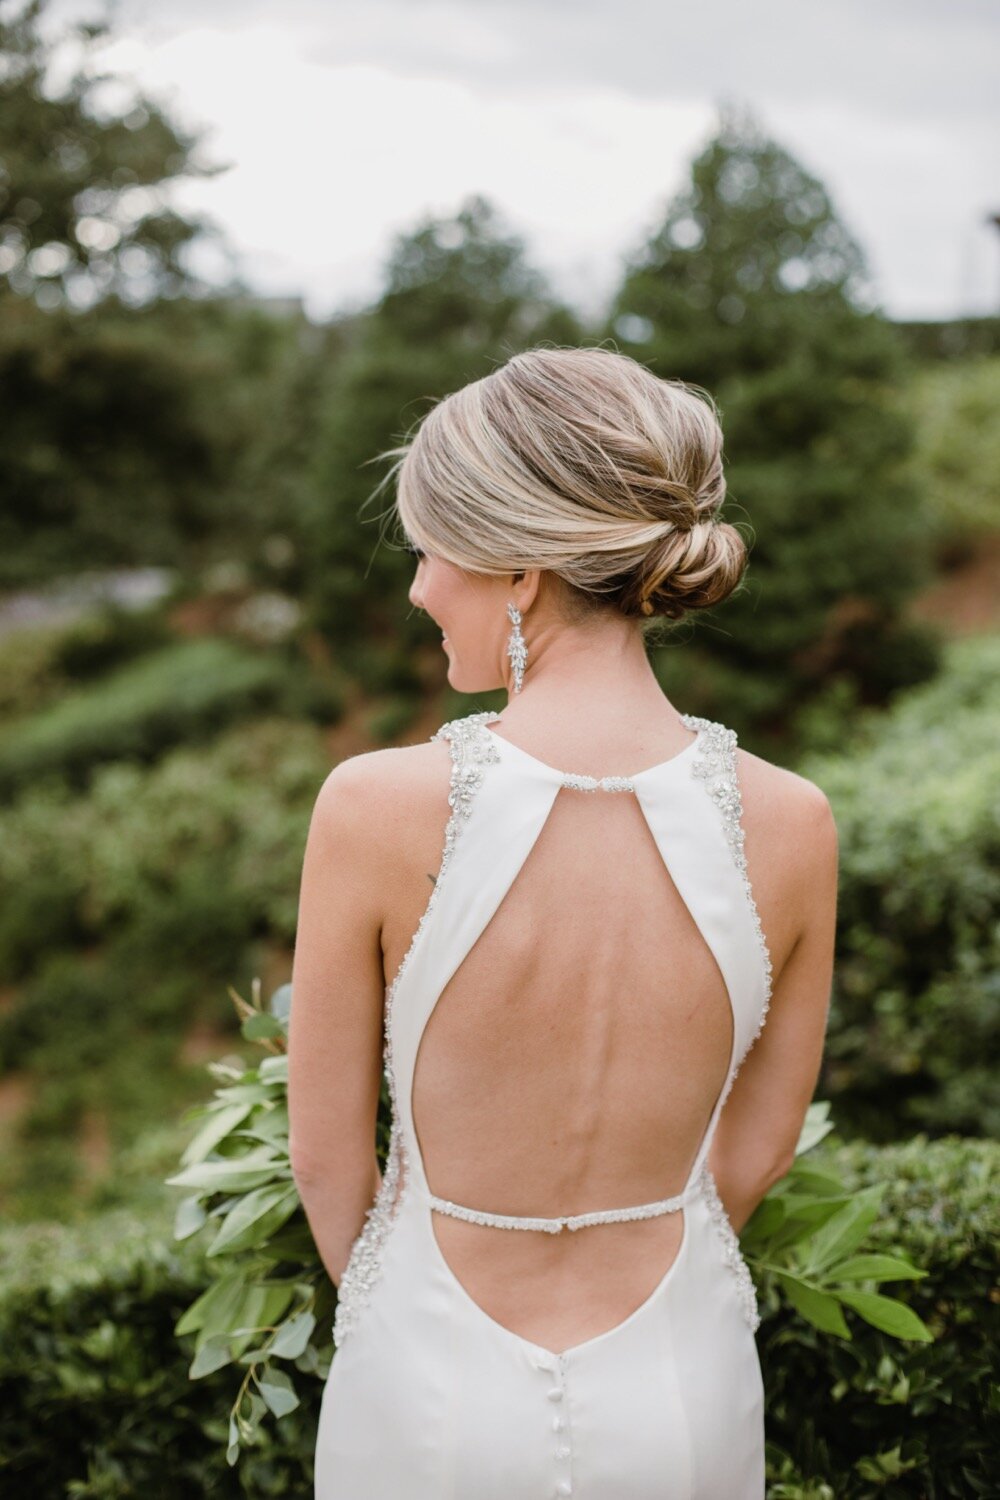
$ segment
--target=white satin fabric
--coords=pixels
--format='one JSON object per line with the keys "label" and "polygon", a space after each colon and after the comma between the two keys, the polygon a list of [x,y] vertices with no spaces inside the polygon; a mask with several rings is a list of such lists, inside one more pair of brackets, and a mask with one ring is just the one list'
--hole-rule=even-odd
{"label": "white satin fabric", "polygon": [[755,1307],[746,1268],[704,1168],[716,1121],[740,1063],[763,1024],[768,1005],[770,964],[739,849],[734,735],[709,721],[685,717],[699,735],[675,758],[630,778],[633,790],[607,794],[636,796],[669,873],[723,973],[732,1009],[733,1039],[729,1070],[690,1175],[681,1249],[650,1296],[618,1326],[555,1354],[494,1321],[467,1292],[445,1261],[433,1232],[428,1186],[412,1122],[412,1082],[419,1041],[437,998],[487,925],[527,857],[565,780],[563,775],[481,725],[484,716],[470,716],[473,744],[492,746],[429,911],[397,976],[388,1021],[399,1131],[408,1157],[405,1183],[378,1257],[378,1269],[349,1337],[338,1347],[324,1391],[316,1448],[316,1500],[647,1500],[762,1500],[764,1493],[763,1389],[754,1335]]}

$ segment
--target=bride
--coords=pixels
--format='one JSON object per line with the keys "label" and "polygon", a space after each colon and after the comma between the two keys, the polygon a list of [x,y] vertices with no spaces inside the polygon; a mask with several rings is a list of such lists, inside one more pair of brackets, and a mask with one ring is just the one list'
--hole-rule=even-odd
{"label": "bride", "polygon": [[[420,744],[350,757],[332,770],[316,798],[302,873],[289,1048],[292,1165],[319,1251],[338,1290],[334,1360],[324,1391],[316,1448],[316,1500],[760,1500],[764,1492],[764,1421],[755,1293],[736,1236],[766,1192],[788,1169],[819,1071],[831,981],[837,881],[837,834],[827,797],[812,783],[741,749],[727,724],[680,710],[664,695],[646,655],[646,624],[719,605],[740,585],[747,559],[741,535],[719,517],[725,493],[720,425],[711,399],[605,348],[540,348],[523,353],[434,406],[398,457],[397,509],[416,564],[409,598],[440,626],[449,682],[469,705]],[[373,1134],[384,1068],[394,1117],[384,1176],[378,1170]],[[486,712],[475,700],[504,688],[504,709]]]}

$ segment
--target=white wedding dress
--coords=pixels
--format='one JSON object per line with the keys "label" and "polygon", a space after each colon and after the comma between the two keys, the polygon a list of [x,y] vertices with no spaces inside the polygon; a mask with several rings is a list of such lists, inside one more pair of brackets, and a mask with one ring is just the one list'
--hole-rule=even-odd
{"label": "white wedding dress", "polygon": [[[337,1349],[323,1395],[315,1458],[316,1500],[651,1500],[760,1500],[764,1493],[763,1390],[754,1334],[758,1321],[754,1288],[706,1164],[714,1127],[737,1070],[763,1025],[771,992],[771,962],[747,875],[733,731],[706,719],[683,716],[695,738],[674,758],[633,775],[595,778],[555,770],[488,727],[501,716],[478,712],[446,724],[431,738],[447,740],[452,756],[450,806],[442,863],[427,907],[386,997],[385,1056],[394,1120],[384,1179],[341,1281],[334,1333]],[[670,879],[664,883],[716,963],[729,1048],[722,1089],[706,1096],[704,1134],[692,1137],[690,1171],[667,1196],[640,1203],[597,1203],[532,1217],[496,1213],[483,1194],[471,1205],[432,1195],[414,1124],[414,1077],[420,1040],[446,986],[450,1003],[463,963],[490,926],[505,916],[504,898],[524,871],[555,803],[580,794],[626,793],[635,798]],[[648,1297],[617,1325],[562,1350],[551,1350],[493,1319],[456,1276],[437,1242],[434,1214],[539,1236],[592,1233],[591,1225],[683,1213],[683,1235],[672,1263]],[[459,988],[457,1003],[474,1015],[475,995]],[[669,996],[669,955],[661,972]]]}

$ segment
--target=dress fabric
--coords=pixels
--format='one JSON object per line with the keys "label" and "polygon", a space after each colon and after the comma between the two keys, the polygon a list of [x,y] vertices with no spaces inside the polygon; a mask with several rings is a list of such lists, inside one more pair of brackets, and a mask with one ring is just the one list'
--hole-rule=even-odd
{"label": "dress fabric", "polygon": [[[763,1388],[755,1338],[758,1317],[754,1287],[706,1164],[715,1125],[740,1065],[764,1024],[771,992],[771,963],[746,870],[733,731],[705,718],[682,716],[695,737],[678,756],[633,776],[595,779],[550,768],[487,727],[500,716],[479,712],[448,722],[433,737],[448,741],[452,762],[449,818],[441,867],[425,912],[386,996],[385,1059],[394,1119],[383,1181],[341,1280],[334,1332],[336,1351],[323,1395],[315,1455],[315,1500],[687,1500],[762,1500],[764,1488]],[[635,795],[670,876],[722,973],[732,1012],[732,1043],[728,1071],[683,1191],[684,1223],[680,1248],[664,1276],[638,1308],[612,1328],[556,1354],[496,1322],[457,1280],[434,1236],[430,1193],[412,1119],[412,1086],[419,1042],[437,999],[490,921],[531,850],[561,789]]]}

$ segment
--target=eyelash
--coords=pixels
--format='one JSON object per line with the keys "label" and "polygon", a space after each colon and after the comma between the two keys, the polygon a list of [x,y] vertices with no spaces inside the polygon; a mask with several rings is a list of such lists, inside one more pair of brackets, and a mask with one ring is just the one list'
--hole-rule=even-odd
{"label": "eyelash", "polygon": [[424,558],[425,554],[421,549],[411,544],[406,544],[404,550],[411,555],[415,557],[418,561]]}

